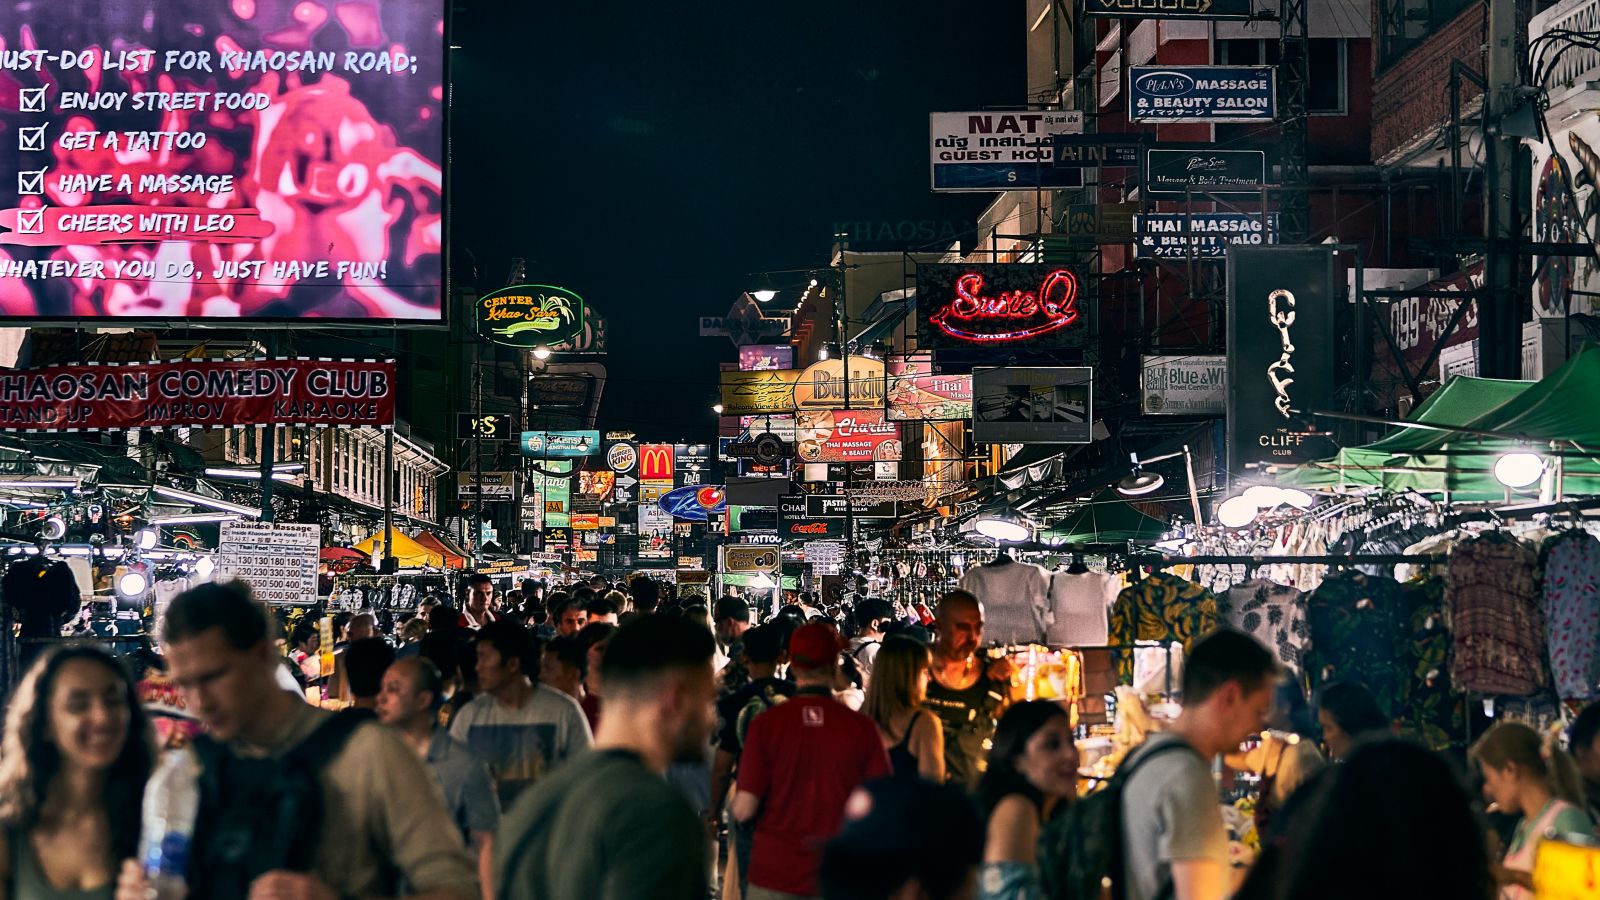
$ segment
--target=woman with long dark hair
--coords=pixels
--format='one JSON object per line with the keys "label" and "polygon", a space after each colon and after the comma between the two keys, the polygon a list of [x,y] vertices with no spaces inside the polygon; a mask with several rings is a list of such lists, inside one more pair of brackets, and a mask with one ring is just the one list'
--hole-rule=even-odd
{"label": "woman with long dark hair", "polygon": [[130,677],[115,658],[93,646],[68,646],[52,650],[36,662],[20,684],[8,710],[0,753],[0,817],[5,845],[0,860],[6,896],[26,900],[107,900],[113,896],[120,860],[136,857],[140,832],[142,795],[156,756],[151,729]]}
{"label": "woman with long dark hair", "polygon": [[993,738],[987,766],[978,784],[978,798],[987,822],[984,857],[979,879],[979,900],[1034,900],[1041,897],[1037,864],[1037,847],[1043,826],[1075,798],[1079,759],[1066,710],[1048,701],[1027,701],[1014,704],[1000,719]]}

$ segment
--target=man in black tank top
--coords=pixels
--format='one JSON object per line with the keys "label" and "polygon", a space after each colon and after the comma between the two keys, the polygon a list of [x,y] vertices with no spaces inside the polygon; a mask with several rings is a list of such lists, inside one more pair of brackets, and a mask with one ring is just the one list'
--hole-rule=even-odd
{"label": "man in black tank top", "polygon": [[980,602],[970,593],[957,590],[942,596],[937,609],[932,677],[927,690],[926,708],[940,717],[943,727],[947,781],[971,788],[976,784],[998,718],[1013,699],[1012,668],[1009,660],[988,661],[980,652],[983,630],[983,610]]}

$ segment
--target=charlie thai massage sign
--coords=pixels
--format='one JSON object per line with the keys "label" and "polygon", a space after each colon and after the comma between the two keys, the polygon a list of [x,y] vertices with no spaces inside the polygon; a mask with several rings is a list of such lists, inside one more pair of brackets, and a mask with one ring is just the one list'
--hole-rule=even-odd
{"label": "charlie thai massage sign", "polygon": [[1036,264],[927,264],[917,267],[917,322],[920,347],[935,349],[983,347],[1054,348],[1075,346],[1088,322],[1077,276],[1065,267]]}

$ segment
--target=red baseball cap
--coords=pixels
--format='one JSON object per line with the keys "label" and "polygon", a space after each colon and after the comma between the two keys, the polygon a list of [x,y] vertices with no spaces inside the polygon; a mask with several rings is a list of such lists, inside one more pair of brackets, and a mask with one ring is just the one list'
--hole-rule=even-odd
{"label": "red baseball cap", "polygon": [[827,668],[837,664],[839,654],[847,645],[834,625],[822,623],[809,623],[797,629],[790,638],[789,649],[791,665],[796,668],[810,670]]}

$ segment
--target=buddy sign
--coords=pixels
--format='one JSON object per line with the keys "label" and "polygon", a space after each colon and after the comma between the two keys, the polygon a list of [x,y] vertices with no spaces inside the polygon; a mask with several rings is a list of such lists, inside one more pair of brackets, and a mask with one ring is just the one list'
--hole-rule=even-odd
{"label": "buddy sign", "polygon": [[585,306],[583,299],[575,293],[564,288],[546,285],[518,285],[501,289],[477,300],[477,318],[480,332],[492,342],[512,347],[527,348],[553,345],[571,340],[584,332]]}
{"label": "buddy sign", "polygon": [[1080,305],[1078,280],[1070,269],[1042,264],[923,264],[917,270],[919,344],[925,348],[938,349],[959,347],[1027,345],[1043,347],[1069,346],[1087,322]]}

